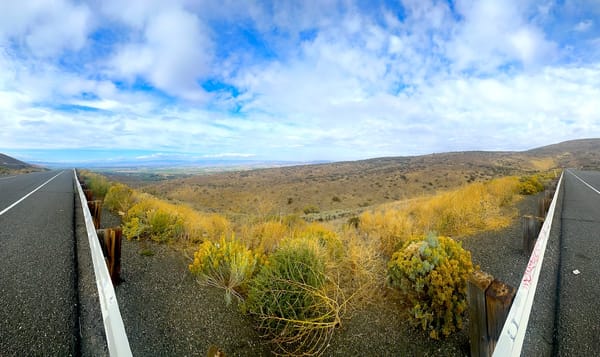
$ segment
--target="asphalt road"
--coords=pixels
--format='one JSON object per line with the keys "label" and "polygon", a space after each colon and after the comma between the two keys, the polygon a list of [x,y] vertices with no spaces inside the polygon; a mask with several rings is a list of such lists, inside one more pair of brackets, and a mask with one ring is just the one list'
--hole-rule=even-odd
{"label": "asphalt road", "polygon": [[[25,355],[55,355],[66,356],[79,354],[76,281],[74,230],[74,196],[72,171],[35,173],[0,179],[0,213],[0,237],[0,356]],[[4,210],[51,178],[47,184],[7,211]]]}
{"label": "asphalt road", "polygon": [[[557,333],[554,353],[560,356],[589,356],[598,355],[600,346],[600,264],[600,193],[594,191],[600,191],[600,172],[580,171],[573,170],[565,172],[564,182],[565,186],[561,223],[558,307],[557,321]],[[580,180],[576,176],[593,187],[589,187]]]}

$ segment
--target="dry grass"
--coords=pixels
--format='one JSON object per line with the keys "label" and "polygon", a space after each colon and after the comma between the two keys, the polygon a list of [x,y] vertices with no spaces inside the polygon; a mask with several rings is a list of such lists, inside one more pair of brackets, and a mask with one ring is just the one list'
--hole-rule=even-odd
{"label": "dry grass", "polygon": [[514,214],[514,210],[509,209],[511,205],[517,198],[519,180],[516,176],[497,179],[484,183],[473,183],[462,188],[411,201],[396,207],[384,206],[383,208],[365,212],[360,217],[360,229],[367,234],[370,238],[380,242],[380,249],[388,257],[392,255],[401,244],[412,237],[424,235],[428,232],[433,231],[445,236],[457,236],[468,235],[479,231],[500,229],[507,226]]}
{"label": "dry grass", "polygon": [[532,159],[531,158],[530,163],[533,168],[538,171],[547,171],[557,167],[557,163],[555,159],[551,157],[547,157],[545,158],[536,159]]}
{"label": "dry grass", "polygon": [[185,203],[199,210],[217,212],[232,217],[285,215],[294,214],[305,216],[305,209],[318,210],[321,214],[311,215],[311,219],[336,217],[345,212],[359,210],[385,203],[389,203],[432,194],[439,190],[448,190],[473,182],[482,182],[510,174],[519,174],[531,168],[531,164],[522,158],[515,158],[514,154],[473,152],[475,153],[453,153],[401,158],[386,158],[352,162],[312,165],[201,175],[180,179],[164,181],[145,186],[144,191],[169,200]]}

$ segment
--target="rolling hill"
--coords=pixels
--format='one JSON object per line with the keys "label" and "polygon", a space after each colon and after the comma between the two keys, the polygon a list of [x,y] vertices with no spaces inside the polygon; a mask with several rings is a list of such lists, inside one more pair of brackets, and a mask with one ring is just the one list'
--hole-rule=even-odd
{"label": "rolling hill", "polygon": [[0,153],[0,175],[9,175],[23,173],[38,171],[42,170],[40,167],[32,165],[16,159],[4,154]]}
{"label": "rolling hill", "polygon": [[487,180],[491,178],[509,175],[520,175],[566,167],[575,167],[589,169],[600,168],[600,139],[586,139],[565,142],[521,152],[488,152],[480,151],[433,154],[421,156],[380,158],[365,160],[220,173],[167,180],[145,186],[145,191],[170,200],[186,203],[200,210],[232,214],[301,214],[312,212],[331,217],[349,214],[369,206],[411,198],[461,186],[470,182]]}

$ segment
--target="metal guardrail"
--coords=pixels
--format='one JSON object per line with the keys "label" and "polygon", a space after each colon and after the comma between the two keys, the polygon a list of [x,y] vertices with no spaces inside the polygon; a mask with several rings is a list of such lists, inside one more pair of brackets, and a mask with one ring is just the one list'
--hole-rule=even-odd
{"label": "metal guardrail", "polygon": [[549,208],[545,219],[519,287],[510,311],[507,317],[498,341],[492,356],[520,356],[523,343],[531,311],[548,239],[551,227],[557,200],[564,175],[564,171],[559,180],[556,191]]}
{"label": "metal guardrail", "polygon": [[83,212],[88,237],[89,241],[90,249],[99,297],[107,342],[109,352],[111,356],[127,357],[132,355],[119,308],[113,285],[104,258],[85,196],[82,189],[75,170],[73,170]]}

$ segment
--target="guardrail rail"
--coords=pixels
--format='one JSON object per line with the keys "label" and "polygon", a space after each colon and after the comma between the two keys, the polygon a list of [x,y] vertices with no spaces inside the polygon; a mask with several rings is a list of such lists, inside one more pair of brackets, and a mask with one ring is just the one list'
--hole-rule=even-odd
{"label": "guardrail rail", "polygon": [[527,266],[511,308],[505,322],[497,344],[493,353],[493,357],[516,356],[520,356],[523,343],[531,311],[544,256],[552,223],[557,200],[564,175],[563,171],[559,180],[554,196],[532,252]]}
{"label": "guardrail rail", "polygon": [[73,170],[84,217],[88,237],[89,241],[90,249],[99,297],[107,341],[108,349],[111,356],[120,357],[127,357],[132,355],[119,308],[115,292],[99,241],[92,217],[88,207],[86,198],[79,181],[75,170]]}

